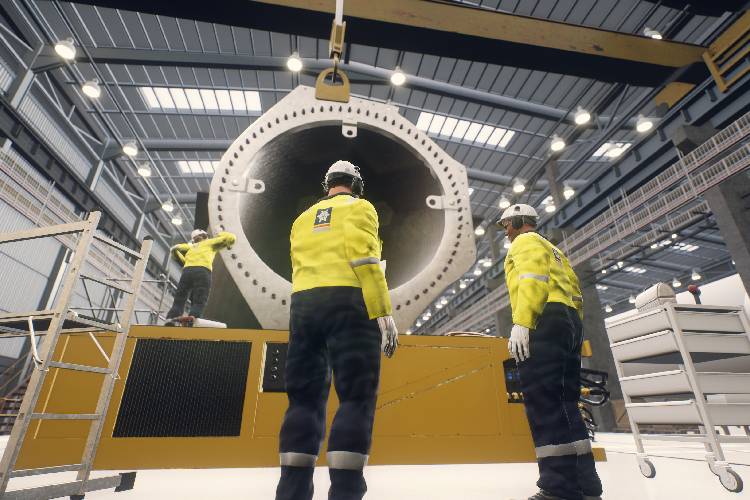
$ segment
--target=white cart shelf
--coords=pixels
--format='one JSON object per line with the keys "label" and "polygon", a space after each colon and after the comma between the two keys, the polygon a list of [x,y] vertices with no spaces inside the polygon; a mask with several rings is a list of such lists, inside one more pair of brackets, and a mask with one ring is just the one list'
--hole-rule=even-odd
{"label": "white cart shelf", "polygon": [[[715,426],[737,425],[744,426],[750,425],[750,357],[748,361],[748,373],[736,373],[736,363],[726,364],[735,368],[720,371],[723,361],[750,355],[750,326],[742,308],[668,303],[620,320],[608,321],[606,327],[628,415],[638,451],[638,464],[645,477],[654,477],[656,472],[643,447],[643,439],[664,439],[693,442],[703,442],[707,451],[706,459],[712,472],[718,476],[723,486],[730,491],[739,492],[743,489],[742,481],[725,460],[721,442],[750,442],[750,436],[722,436],[716,433]],[[701,433],[697,435],[670,434],[642,436],[638,426],[651,424],[698,425]],[[653,366],[653,372],[631,376],[626,376],[628,363],[637,363],[639,367]],[[710,370],[701,371],[701,363],[712,361]],[[632,398],[643,398],[635,403]]]}

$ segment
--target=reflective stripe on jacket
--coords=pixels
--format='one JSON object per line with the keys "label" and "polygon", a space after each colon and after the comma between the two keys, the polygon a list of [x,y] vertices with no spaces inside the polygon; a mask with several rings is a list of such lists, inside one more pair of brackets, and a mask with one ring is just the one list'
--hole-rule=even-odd
{"label": "reflective stripe on jacket", "polygon": [[576,309],[582,319],[583,313],[581,292],[578,279],[567,258],[557,247],[535,232],[522,233],[515,238],[506,256],[504,265],[506,282],[509,292],[512,311],[513,323],[527,328],[534,329],[546,303],[551,302],[561,303]]}

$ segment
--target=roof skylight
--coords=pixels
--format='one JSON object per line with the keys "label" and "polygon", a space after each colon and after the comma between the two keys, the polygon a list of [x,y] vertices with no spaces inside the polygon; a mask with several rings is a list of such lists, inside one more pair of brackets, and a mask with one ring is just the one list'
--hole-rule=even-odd
{"label": "roof skylight", "polygon": [[417,128],[432,134],[445,137],[479,143],[485,145],[505,148],[516,133],[515,132],[502,128],[450,117],[433,113],[421,112],[417,121]]}
{"label": "roof skylight", "polygon": [[220,161],[200,160],[178,160],[177,164],[181,172],[185,174],[213,174]]}
{"label": "roof skylight", "polygon": [[593,157],[598,158],[602,157],[609,158],[616,158],[622,155],[631,145],[631,143],[619,142],[606,142],[595,152],[593,153]]}
{"label": "roof skylight", "polygon": [[194,111],[258,112],[262,111],[259,92],[253,91],[202,89],[186,89],[178,87],[138,87],[147,106],[152,109],[176,110],[189,112]]}

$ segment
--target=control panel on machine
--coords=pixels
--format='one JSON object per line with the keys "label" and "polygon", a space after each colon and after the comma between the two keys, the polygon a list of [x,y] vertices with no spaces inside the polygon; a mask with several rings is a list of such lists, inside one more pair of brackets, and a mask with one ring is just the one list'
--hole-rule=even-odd
{"label": "control panel on machine", "polygon": [[505,380],[507,400],[510,403],[523,403],[523,394],[521,389],[520,374],[515,360],[511,358],[503,362],[503,367],[505,376]]}

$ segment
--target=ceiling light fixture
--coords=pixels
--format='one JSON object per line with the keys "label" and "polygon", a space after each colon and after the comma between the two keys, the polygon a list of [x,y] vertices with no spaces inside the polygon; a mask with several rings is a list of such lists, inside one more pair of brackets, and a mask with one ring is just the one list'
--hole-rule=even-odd
{"label": "ceiling light fixture", "polygon": [[476,227],[474,232],[477,237],[480,237],[484,235],[486,231],[485,232],[485,228],[481,225],[480,225]]}
{"label": "ceiling light fixture", "polygon": [[645,27],[644,29],[644,33],[646,36],[656,40],[662,40],[663,36],[660,32],[655,29],[649,27]]}
{"label": "ceiling light fixture", "polygon": [[183,220],[180,215],[175,215],[171,220],[172,223],[177,226],[181,226],[183,222]]}
{"label": "ceiling light fixture", "polygon": [[465,289],[467,285],[464,281],[460,281],[459,286],[460,289]]}
{"label": "ceiling light fixture", "polygon": [[289,70],[293,72],[298,72],[302,70],[303,66],[303,62],[299,56],[298,52],[294,52],[287,60],[286,65]]}
{"label": "ceiling light fixture", "polygon": [[161,207],[165,212],[170,213],[174,210],[174,206],[170,200],[166,200],[168,201],[163,202],[161,206]]}
{"label": "ceiling light fixture", "polygon": [[698,269],[696,268],[695,267],[692,271],[691,277],[692,281],[697,281],[701,279],[702,277]]}
{"label": "ceiling light fixture", "polygon": [[545,212],[550,213],[554,213],[556,210],[556,206],[553,204],[547,204],[545,207]]}
{"label": "ceiling light fixture", "polygon": [[566,144],[564,140],[560,137],[557,135],[553,135],[551,139],[550,148],[553,152],[557,152],[561,151],[565,148]]}
{"label": "ceiling light fixture", "polygon": [[151,177],[152,173],[151,167],[150,167],[148,163],[143,163],[138,167],[137,172],[140,176],[145,178],[150,177]]}
{"label": "ceiling light fixture", "polygon": [[133,157],[137,155],[139,150],[138,149],[137,145],[134,141],[130,141],[130,142],[125,143],[122,148],[122,152],[128,156]]}
{"label": "ceiling light fixture", "polygon": [[406,81],[406,76],[401,69],[397,66],[391,75],[390,78],[391,83],[396,86],[402,86]]}
{"label": "ceiling light fixture", "polygon": [[98,80],[94,79],[95,80],[90,80],[86,81],[82,84],[81,91],[87,96],[93,99],[98,99],[101,95],[101,88],[99,84]]}
{"label": "ceiling light fixture", "polygon": [[525,191],[525,185],[520,179],[515,181],[512,188],[515,193],[521,193]]}
{"label": "ceiling light fixture", "polygon": [[572,187],[568,184],[564,184],[563,193],[564,198],[567,200],[571,198],[575,195],[575,191],[573,187]]}
{"label": "ceiling light fixture", "polygon": [[492,262],[491,259],[487,258],[485,259],[483,259],[482,263],[483,267],[488,268],[492,266]]}
{"label": "ceiling light fixture", "polygon": [[628,299],[628,302],[631,304],[635,304],[636,300],[635,296],[634,295],[630,295]]}
{"label": "ceiling light fixture", "polygon": [[591,114],[583,108],[579,106],[574,116],[574,120],[577,125],[583,125],[587,123],[591,120]]}
{"label": "ceiling light fixture", "polygon": [[652,120],[643,116],[644,115],[639,115],[636,122],[636,130],[640,133],[645,133],[651,130],[654,125]]}
{"label": "ceiling light fixture", "polygon": [[506,197],[502,196],[499,201],[498,204],[499,208],[504,210],[508,208],[511,204],[510,200]]}
{"label": "ceiling light fixture", "polygon": [[606,304],[604,309],[606,313],[610,313],[614,310],[613,309],[610,304]]}
{"label": "ceiling light fixture", "polygon": [[76,53],[76,47],[73,38],[69,38],[67,39],[58,41],[54,47],[55,52],[62,58],[66,60],[74,60]]}
{"label": "ceiling light fixture", "polygon": [[681,286],[682,285],[681,281],[680,281],[675,277],[674,279],[673,277],[672,286],[673,288],[677,288]]}
{"label": "ceiling light fixture", "polygon": [[481,276],[482,272],[480,268],[478,267],[474,270],[473,274],[476,276]]}

